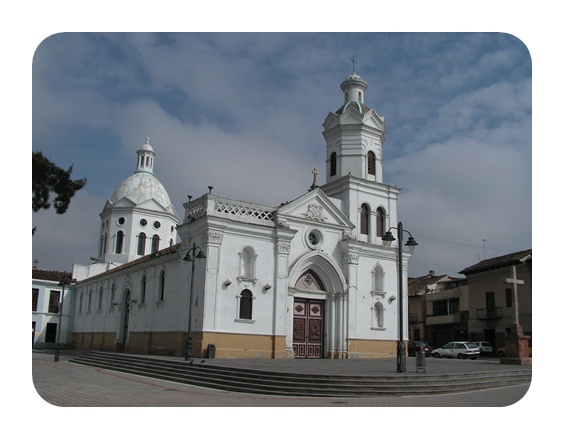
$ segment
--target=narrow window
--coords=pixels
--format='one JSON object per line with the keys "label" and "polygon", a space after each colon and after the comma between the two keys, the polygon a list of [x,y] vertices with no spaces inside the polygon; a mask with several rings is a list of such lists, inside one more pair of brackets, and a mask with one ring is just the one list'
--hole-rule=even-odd
{"label": "narrow window", "polygon": [[373,151],[369,151],[367,157],[368,174],[371,175],[375,175],[376,171],[376,160],[375,155]]}
{"label": "narrow window", "polygon": [[35,288],[32,288],[32,311],[37,311],[38,299],[39,293],[39,289]]}
{"label": "narrow window", "polygon": [[104,255],[107,251],[107,233],[105,233],[104,238],[104,242],[103,251]]}
{"label": "narrow window", "polygon": [[91,311],[92,299],[92,290],[90,290],[88,294],[88,298],[87,311],[89,312]]}
{"label": "narrow window", "polygon": [[51,290],[50,292],[48,313],[58,313],[59,311],[59,307],[60,291]]}
{"label": "narrow window", "polygon": [[241,293],[240,302],[239,317],[240,319],[251,320],[252,318],[252,300],[253,297],[252,292],[246,289]]}
{"label": "narrow window", "polygon": [[98,300],[98,306],[97,308],[99,311],[102,310],[103,302],[103,287],[100,287],[99,291]]}
{"label": "narrow window", "polygon": [[116,254],[121,254],[123,251],[124,231],[118,231],[117,235],[116,246]]}
{"label": "narrow window", "polygon": [[334,151],[330,156],[330,176],[335,176],[337,171],[337,155]]}
{"label": "narrow window", "polygon": [[163,270],[161,270],[159,278],[159,301],[163,301],[164,299],[165,279],[165,271]]}
{"label": "narrow window", "polygon": [[84,293],[82,292],[81,291],[79,302],[79,313],[83,312],[82,311],[83,303],[83,297]]}
{"label": "narrow window", "polygon": [[141,281],[141,290],[140,303],[145,303],[146,297],[146,277],[144,274]]}
{"label": "narrow window", "polygon": [[366,204],[361,205],[360,220],[360,233],[366,235],[368,235],[369,231],[369,217],[370,213],[369,208]]}
{"label": "narrow window", "polygon": [[146,239],[146,234],[142,232],[139,235],[138,239],[138,243],[137,254],[140,255],[144,255],[145,251]]}
{"label": "narrow window", "polygon": [[506,307],[508,307],[508,308],[513,306],[513,298],[512,289],[510,288],[506,288],[505,291],[506,303]]}
{"label": "narrow window", "polygon": [[155,234],[152,238],[152,244],[151,253],[154,253],[158,251],[159,249],[159,244],[160,240],[159,236]]}
{"label": "narrow window", "polygon": [[110,306],[112,306],[115,300],[115,294],[116,288],[115,284],[112,284],[110,296]]}
{"label": "narrow window", "polygon": [[379,207],[376,212],[377,235],[379,237],[383,237],[385,232],[384,233],[385,227],[385,212],[383,208]]}

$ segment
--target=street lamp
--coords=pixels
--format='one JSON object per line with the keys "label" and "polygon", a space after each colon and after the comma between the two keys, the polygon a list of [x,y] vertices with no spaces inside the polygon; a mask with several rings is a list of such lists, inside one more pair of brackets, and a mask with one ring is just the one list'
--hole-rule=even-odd
{"label": "street lamp", "polygon": [[57,285],[62,287],[61,299],[59,303],[59,320],[57,330],[57,338],[55,354],[54,359],[55,363],[59,361],[60,351],[60,337],[62,324],[63,310],[64,301],[65,287],[70,285],[69,275],[64,271],[62,280]]}
{"label": "street lamp", "polygon": [[382,239],[385,246],[390,246],[395,239],[390,230],[396,229],[397,231],[399,241],[398,246],[398,263],[399,267],[398,284],[398,292],[399,300],[398,304],[399,312],[399,339],[397,345],[397,372],[400,373],[406,372],[406,358],[405,347],[403,339],[403,256],[402,249],[403,233],[404,231],[408,233],[409,237],[405,245],[412,251],[414,247],[418,244],[409,231],[403,229],[403,225],[399,221],[397,228],[393,227],[388,230]]}
{"label": "street lamp", "polygon": [[[192,258],[195,254],[195,258],[200,259],[205,259],[206,257],[201,248],[197,247],[194,242],[192,247],[186,254],[183,260],[192,263],[191,270],[190,290],[189,295],[188,320],[188,327],[185,350],[185,360],[192,361],[192,350],[193,346],[191,334],[191,320],[192,300],[192,296],[194,280],[195,262]],[[196,255],[196,250],[198,252]]]}

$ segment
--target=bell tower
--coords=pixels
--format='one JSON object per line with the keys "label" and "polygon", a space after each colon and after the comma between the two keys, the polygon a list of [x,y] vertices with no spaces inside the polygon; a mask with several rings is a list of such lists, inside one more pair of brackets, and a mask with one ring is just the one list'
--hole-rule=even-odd
{"label": "bell tower", "polygon": [[383,183],[382,149],[385,139],[385,119],[365,104],[365,93],[369,84],[353,71],[340,85],[344,98],[344,103],[337,111],[329,113],[323,123],[323,133],[326,143],[326,184],[321,188],[327,195],[340,200],[343,213],[357,226],[356,237],[359,241],[380,244],[387,225],[396,220],[396,209],[397,195],[400,189]]}
{"label": "bell tower", "polygon": [[369,85],[359,76],[354,72],[343,81],[340,87],[344,95],[344,104],[335,112],[329,113],[323,124],[324,128],[323,134],[327,144],[327,183],[333,182],[346,175],[352,175],[369,181],[382,182],[382,147],[385,140],[385,120],[373,110],[364,104],[365,92]]}

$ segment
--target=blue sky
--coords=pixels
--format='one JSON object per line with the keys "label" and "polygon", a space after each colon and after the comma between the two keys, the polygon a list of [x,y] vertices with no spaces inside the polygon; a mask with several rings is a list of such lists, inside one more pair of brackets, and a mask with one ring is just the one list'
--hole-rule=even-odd
{"label": "blue sky", "polygon": [[[522,40],[507,33],[62,33],[47,37],[36,49],[33,59],[33,147],[64,167],[74,164],[74,178],[88,178],[87,186],[75,196],[67,213],[61,216],[49,211],[33,214],[32,223],[38,228],[33,240],[33,257],[41,268],[71,270],[73,262],[86,263],[96,254],[100,211],[117,186],[135,170],[136,151],[148,136],[156,153],[155,174],[167,189],[180,217],[188,194],[198,197],[211,185],[215,194],[274,206],[302,195],[311,185],[313,167],[320,170],[320,182],[325,182],[325,148],[321,124],[328,113],[341,107],[343,97],[338,85],[352,72],[351,56],[356,60],[355,71],[369,84],[364,102],[385,118],[387,130],[383,153],[385,183],[400,186],[399,218],[420,244],[412,259],[409,276],[418,276],[430,271],[457,276],[457,272],[483,259],[532,247],[532,70],[530,53]],[[60,251],[52,253],[54,241]]]}

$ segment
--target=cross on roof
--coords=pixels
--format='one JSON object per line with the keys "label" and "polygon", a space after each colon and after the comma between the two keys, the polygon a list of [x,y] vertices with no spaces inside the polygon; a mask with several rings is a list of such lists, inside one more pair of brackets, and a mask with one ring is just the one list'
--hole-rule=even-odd
{"label": "cross on roof", "polygon": [[352,58],[350,58],[351,62],[352,60],[353,66],[352,72],[355,73],[355,66],[356,62],[354,58],[354,54]]}

